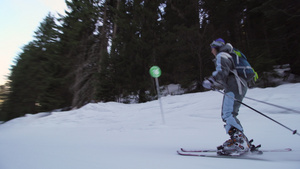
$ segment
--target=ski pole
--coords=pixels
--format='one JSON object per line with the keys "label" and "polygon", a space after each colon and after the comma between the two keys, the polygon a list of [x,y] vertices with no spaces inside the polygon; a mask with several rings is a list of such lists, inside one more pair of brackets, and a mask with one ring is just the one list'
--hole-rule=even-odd
{"label": "ski pole", "polygon": [[293,130],[290,128],[284,125],[268,116],[257,110],[251,107],[239,100],[234,98],[235,97],[232,97],[226,94],[226,93],[219,90],[215,90],[218,91],[220,93],[221,93],[234,100],[235,101],[236,101],[241,104],[247,107],[263,116],[269,119],[285,128],[293,132],[293,136],[294,135],[296,134],[300,136],[300,134],[296,132],[298,131],[297,130]]}
{"label": "ski pole", "polygon": [[[292,109],[281,106],[266,102],[255,99],[248,97],[244,97],[247,99],[258,102],[266,104],[272,106],[286,110],[291,111],[297,113],[299,113],[300,115],[300,111],[299,111]],[[217,82],[215,82],[219,84],[218,85],[224,86],[220,83]]]}
{"label": "ski pole", "polygon": [[297,113],[300,113],[300,111],[299,111],[292,109],[281,106],[266,102],[262,101],[247,97],[244,97],[247,99],[258,102],[266,104],[272,106],[283,109]]}

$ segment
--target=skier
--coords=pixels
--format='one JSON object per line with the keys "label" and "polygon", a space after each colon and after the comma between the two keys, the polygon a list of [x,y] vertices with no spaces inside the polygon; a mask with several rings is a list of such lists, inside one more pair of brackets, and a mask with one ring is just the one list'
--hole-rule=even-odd
{"label": "skier", "polygon": [[209,78],[206,78],[203,82],[203,87],[209,89],[219,88],[220,89],[224,89],[224,93],[221,117],[226,124],[224,125],[226,132],[230,137],[230,139],[226,141],[222,145],[218,147],[218,155],[229,155],[235,153],[242,154],[250,150],[250,146],[249,142],[247,138],[243,132],[243,128],[240,122],[237,118],[238,112],[241,104],[233,100],[233,98],[242,101],[247,91],[247,82],[242,78],[238,76],[234,67],[235,66],[231,56],[229,53],[231,53],[233,49],[232,45],[229,43],[225,43],[223,39],[220,38],[215,40],[210,44],[211,48],[211,52],[215,57],[214,61],[215,63],[216,69]]}

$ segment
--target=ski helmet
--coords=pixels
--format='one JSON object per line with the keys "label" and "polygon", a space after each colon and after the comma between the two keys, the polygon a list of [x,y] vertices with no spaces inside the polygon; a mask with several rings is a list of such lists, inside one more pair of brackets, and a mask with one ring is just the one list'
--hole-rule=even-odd
{"label": "ski helmet", "polygon": [[225,45],[225,41],[221,38],[219,38],[215,40],[210,44],[211,48],[219,48]]}

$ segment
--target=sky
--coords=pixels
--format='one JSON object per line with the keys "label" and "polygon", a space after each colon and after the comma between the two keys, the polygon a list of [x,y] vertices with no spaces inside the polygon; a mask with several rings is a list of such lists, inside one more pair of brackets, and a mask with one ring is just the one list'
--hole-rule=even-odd
{"label": "sky", "polygon": [[11,66],[15,64],[14,61],[17,57],[22,51],[23,46],[24,46],[34,39],[33,37],[34,33],[40,25],[40,24],[49,12],[57,16],[57,13],[64,14],[64,12],[67,8],[64,0],[0,0],[0,85],[4,85],[7,80],[7,77],[10,73]]}

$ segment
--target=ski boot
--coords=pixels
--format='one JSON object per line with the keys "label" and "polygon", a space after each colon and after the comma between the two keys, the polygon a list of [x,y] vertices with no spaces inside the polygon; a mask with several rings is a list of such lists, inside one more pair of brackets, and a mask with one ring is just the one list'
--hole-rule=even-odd
{"label": "ski boot", "polygon": [[222,145],[216,148],[218,149],[217,154],[222,155],[241,155],[245,153],[249,152],[250,148],[250,144],[246,136],[242,132],[235,128],[231,128],[228,133],[230,135],[230,139],[224,142],[223,145]]}

